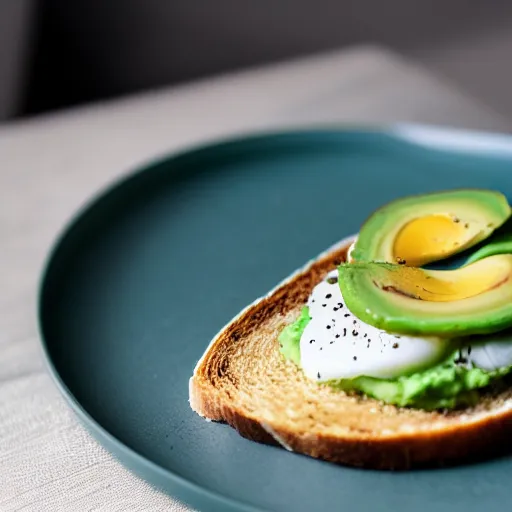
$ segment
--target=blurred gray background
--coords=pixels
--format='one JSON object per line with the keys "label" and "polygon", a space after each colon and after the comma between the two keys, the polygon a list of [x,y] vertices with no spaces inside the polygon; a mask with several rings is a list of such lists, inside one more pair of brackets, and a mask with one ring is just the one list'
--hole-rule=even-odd
{"label": "blurred gray background", "polygon": [[512,117],[512,70],[510,64],[512,52],[512,1],[506,0],[202,0],[0,0],[0,121],[44,112],[195,79],[215,74],[361,43],[382,44],[437,71],[506,116]]}

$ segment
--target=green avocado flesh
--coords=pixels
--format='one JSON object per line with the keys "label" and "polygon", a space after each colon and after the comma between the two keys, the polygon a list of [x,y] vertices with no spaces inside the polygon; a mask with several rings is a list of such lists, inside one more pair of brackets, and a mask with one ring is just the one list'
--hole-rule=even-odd
{"label": "green avocado flesh", "polygon": [[484,245],[472,254],[464,264],[467,265],[488,257],[500,254],[512,254],[512,234],[502,234],[491,239]]}
{"label": "green avocado flesh", "polygon": [[455,270],[428,270],[385,263],[360,263],[342,264],[339,268],[339,284],[347,306],[352,313],[366,323],[389,332],[427,336],[434,335],[451,338],[476,334],[486,334],[500,331],[512,325],[512,254],[501,254],[488,257]]}
{"label": "green avocado flesh", "polygon": [[308,307],[303,307],[300,315],[298,319],[284,328],[279,337],[280,351],[286,359],[290,360],[298,366],[300,366],[300,339],[304,330],[311,319]]}
{"label": "green avocado flesh", "polygon": [[354,262],[383,262],[394,263],[402,261],[411,266],[419,267],[431,262],[444,259],[472,247],[488,237],[510,217],[511,209],[504,195],[492,190],[461,189],[407,197],[393,201],[376,210],[362,225],[351,257]]}
{"label": "green avocado flesh", "polygon": [[[382,379],[362,376],[352,379],[341,379],[328,382],[333,388],[349,392],[361,393],[386,403],[403,407],[410,407],[428,410],[447,409],[474,405],[479,399],[479,391],[484,389],[496,383],[506,375],[512,373],[512,367],[504,368],[490,372],[477,368],[467,368],[459,366],[455,363],[458,354],[454,353],[444,362],[424,371],[393,379]],[[300,366],[300,340],[302,333],[310,320],[308,307],[304,307],[298,319],[284,328],[279,337],[280,349],[282,356]]]}

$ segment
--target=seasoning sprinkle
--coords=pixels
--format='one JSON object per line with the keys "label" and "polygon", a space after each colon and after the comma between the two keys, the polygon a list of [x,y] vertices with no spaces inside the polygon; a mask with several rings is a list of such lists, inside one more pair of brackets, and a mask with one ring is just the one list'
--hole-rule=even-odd
{"label": "seasoning sprinkle", "polygon": [[365,339],[367,337],[367,333],[365,333],[364,336]]}
{"label": "seasoning sprinkle", "polygon": [[328,329],[331,329],[331,326],[329,325],[328,324],[326,328]]}
{"label": "seasoning sprinkle", "polygon": [[337,283],[338,279],[337,277],[329,277],[327,280],[327,281],[329,284],[333,284]]}
{"label": "seasoning sprinkle", "polygon": [[345,319],[346,318],[350,316],[350,315],[351,314],[347,313],[345,314],[344,315]]}
{"label": "seasoning sprinkle", "polygon": [[338,338],[341,336],[338,334],[336,334],[335,337]]}
{"label": "seasoning sprinkle", "polygon": [[356,361],[357,360],[357,356],[353,356],[353,360]]}
{"label": "seasoning sprinkle", "polygon": [[358,334],[359,333],[355,330],[353,330],[352,333],[353,336],[357,336]]}
{"label": "seasoning sprinkle", "polygon": [[318,371],[317,376],[317,378],[320,379],[321,377],[320,373]]}
{"label": "seasoning sprinkle", "polygon": [[347,330],[345,327],[343,330],[343,336],[346,336]]}
{"label": "seasoning sprinkle", "polygon": [[326,304],[322,304],[322,307],[326,307]]}
{"label": "seasoning sprinkle", "polygon": [[330,299],[332,296],[332,294],[328,293],[330,294],[327,294],[325,298],[328,299]]}
{"label": "seasoning sprinkle", "polygon": [[315,339],[311,339],[310,341],[310,345],[311,344],[315,342]]}
{"label": "seasoning sprinkle", "polygon": [[399,346],[399,344],[395,342],[392,346],[393,349],[397,349]]}
{"label": "seasoning sprinkle", "polygon": [[338,308],[334,307],[333,310],[335,312],[340,308]]}

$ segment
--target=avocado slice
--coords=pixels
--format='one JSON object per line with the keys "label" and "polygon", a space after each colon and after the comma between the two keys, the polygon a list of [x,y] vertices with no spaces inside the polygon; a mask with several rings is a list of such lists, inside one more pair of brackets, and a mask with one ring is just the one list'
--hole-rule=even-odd
{"label": "avocado slice", "polygon": [[512,253],[491,256],[455,270],[430,270],[386,263],[358,263],[342,264],[339,268],[339,285],[347,306],[352,313],[368,324],[390,332],[419,335],[435,335],[453,338],[461,336],[496,332],[512,325]]}
{"label": "avocado slice", "polygon": [[362,226],[352,254],[352,260],[356,262],[379,262],[398,263],[415,267],[422,266],[430,262],[446,258],[473,246],[486,238],[510,217],[511,209],[504,195],[496,191],[473,189],[460,189],[402,198],[389,203],[374,212]]}
{"label": "avocado slice", "polygon": [[465,265],[471,264],[477,261],[494,255],[503,254],[512,254],[512,234],[505,234],[498,236],[489,241],[489,243],[483,246],[472,254],[467,260]]}

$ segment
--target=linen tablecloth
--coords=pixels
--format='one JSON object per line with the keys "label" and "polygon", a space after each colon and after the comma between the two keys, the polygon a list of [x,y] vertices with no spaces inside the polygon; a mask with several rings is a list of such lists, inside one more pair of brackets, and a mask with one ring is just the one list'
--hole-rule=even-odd
{"label": "linen tablecloth", "polygon": [[38,279],[47,251],[66,221],[93,193],[139,164],[178,148],[241,132],[328,123],[379,124],[402,121],[451,125],[482,130],[507,131],[508,123],[479,102],[408,61],[376,47],[361,47],[327,54],[145,94],[6,125],[0,128],[0,391],[0,511],[182,511],[191,509],[155,490],[123,468],[80,427],[46,373],[41,354],[36,322],[36,295]]}

